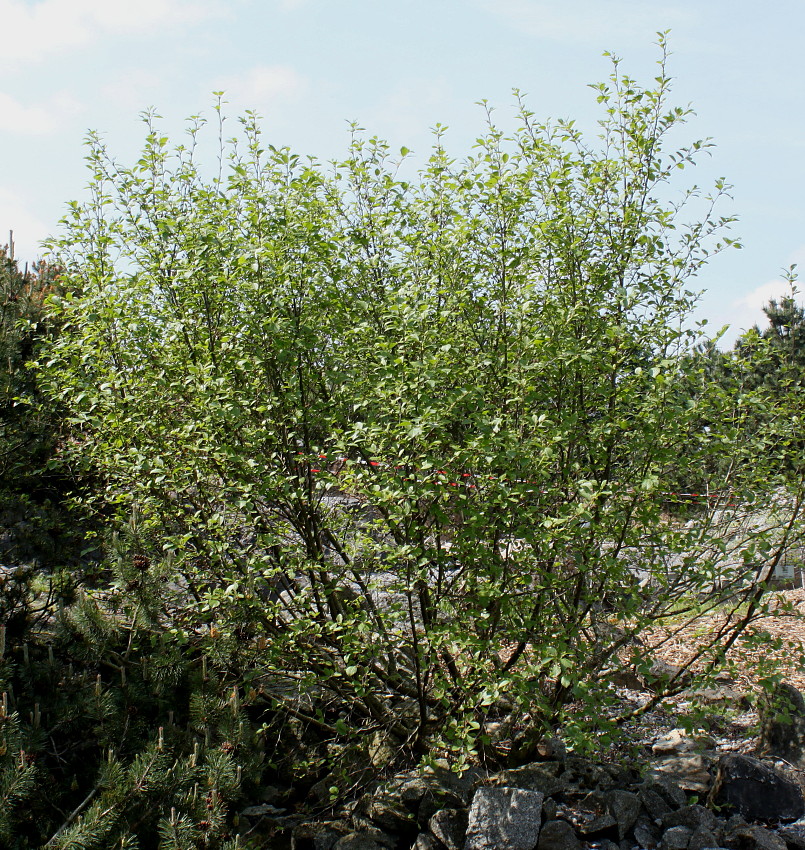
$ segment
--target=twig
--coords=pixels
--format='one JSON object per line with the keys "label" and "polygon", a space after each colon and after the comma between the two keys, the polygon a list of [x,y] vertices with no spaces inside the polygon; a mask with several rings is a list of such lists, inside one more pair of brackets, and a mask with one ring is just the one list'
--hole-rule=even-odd
{"label": "twig", "polygon": [[53,844],[64,830],[68,828],[86,806],[88,805],[99,790],[99,786],[95,786],[87,796],[73,811],[67,818],[57,831],[48,841],[45,846]]}

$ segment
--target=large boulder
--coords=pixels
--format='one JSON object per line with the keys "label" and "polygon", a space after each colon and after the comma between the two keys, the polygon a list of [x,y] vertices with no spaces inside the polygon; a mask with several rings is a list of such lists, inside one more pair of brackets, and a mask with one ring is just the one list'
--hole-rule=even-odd
{"label": "large boulder", "polygon": [[482,787],[476,791],[470,809],[464,850],[535,850],[539,837],[544,796],[541,792],[505,787]]}
{"label": "large boulder", "polygon": [[805,802],[800,786],[773,767],[755,758],[736,754],[727,754],[720,758],[710,799],[712,804],[736,810],[748,820],[768,822],[793,821],[805,815]]}

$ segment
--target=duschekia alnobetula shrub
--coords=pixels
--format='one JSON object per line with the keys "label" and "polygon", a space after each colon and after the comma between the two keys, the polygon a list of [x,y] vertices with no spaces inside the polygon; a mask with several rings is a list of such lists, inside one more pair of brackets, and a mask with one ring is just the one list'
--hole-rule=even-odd
{"label": "duschekia alnobetula shrub", "polygon": [[[716,638],[702,637],[698,658],[705,676],[759,610],[758,568],[763,578],[796,529],[798,490],[740,429],[747,404],[794,405],[790,398],[732,397],[702,379],[694,397],[680,377],[699,368],[687,358],[701,338],[688,322],[694,299],[687,286],[710,254],[731,243],[713,206],[726,189],[719,181],[710,197],[674,182],[708,145],[664,148],[688,113],[671,105],[663,59],[655,88],[644,89],[618,71],[596,90],[601,106],[600,137],[586,138],[570,123],[543,124],[522,104],[516,128],[507,134],[490,122],[467,160],[450,156],[441,130],[416,178],[403,180],[387,144],[355,134],[346,159],[326,168],[265,144],[253,115],[244,118],[242,140],[222,149],[222,176],[208,179],[194,155],[200,121],[190,126],[190,142],[173,148],[150,117],[143,155],[132,167],[114,161],[96,136],[90,140],[91,200],[74,205],[51,249],[64,270],[65,294],[50,302],[63,330],[47,355],[51,393],[70,407],[84,440],[77,447],[107,476],[109,497],[126,517],[136,509],[143,536],[158,542],[153,568],[170,573],[162,597],[183,615],[172,624],[178,643],[200,636],[219,661],[258,683],[258,698],[332,739],[331,756],[375,745],[380,734],[398,754],[493,752],[484,722],[531,723],[535,733],[558,724],[571,739],[603,725],[614,671],[626,666],[650,677],[651,646],[635,651],[634,636],[669,615],[731,601],[749,614]],[[664,477],[703,467],[714,452],[733,460],[701,522],[675,523],[663,513]],[[681,675],[657,686],[665,693],[681,686]],[[718,426],[701,431],[703,414]]]}

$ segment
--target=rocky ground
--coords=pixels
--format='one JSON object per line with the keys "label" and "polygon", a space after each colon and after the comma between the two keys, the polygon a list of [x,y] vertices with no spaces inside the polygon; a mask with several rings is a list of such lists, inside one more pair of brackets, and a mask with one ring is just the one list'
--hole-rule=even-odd
{"label": "rocky ground", "polygon": [[[757,625],[776,639],[759,649],[738,643],[730,655],[731,671],[706,693],[683,693],[662,708],[645,713],[630,731],[633,749],[601,753],[599,758],[586,758],[567,752],[559,739],[540,746],[535,762],[493,774],[476,767],[459,776],[445,766],[399,774],[375,785],[359,799],[315,821],[283,808],[282,793],[241,813],[240,828],[249,846],[303,850],[587,850],[707,850],[805,850],[805,703],[798,689],[805,689],[805,674],[799,656],[805,643],[805,624],[795,612],[805,611],[805,591],[783,592],[773,613]],[[695,634],[680,628],[647,636],[660,659],[670,665],[684,664],[704,625],[698,623]],[[787,684],[778,689],[774,706],[756,713],[761,682],[756,662],[776,655]],[[715,708],[706,727],[689,733],[677,724],[696,699]],[[640,706],[652,697],[649,692],[623,687],[619,691],[625,705]],[[635,742],[642,755],[635,760]]]}

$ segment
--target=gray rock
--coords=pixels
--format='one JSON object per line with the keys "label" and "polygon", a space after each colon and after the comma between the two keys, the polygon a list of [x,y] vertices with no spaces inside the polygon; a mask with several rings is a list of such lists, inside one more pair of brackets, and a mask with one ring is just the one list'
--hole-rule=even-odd
{"label": "gray rock", "polygon": [[716,825],[716,817],[711,811],[703,806],[696,804],[683,807],[663,817],[662,822],[663,828],[667,829],[677,826],[685,826],[693,831],[701,827],[712,831]]}
{"label": "gray rock", "polygon": [[660,793],[654,788],[650,786],[644,786],[639,789],[638,794],[644,808],[650,817],[654,822],[660,822],[662,818],[669,814],[674,810]]}
{"label": "gray rock", "polygon": [[493,787],[506,787],[523,789],[542,793],[546,798],[562,792],[567,787],[567,783],[557,776],[557,765],[530,764],[522,767],[504,770],[490,778],[489,784]]}
{"label": "gray rock", "polygon": [[389,850],[395,846],[396,842],[390,839],[383,840],[382,838],[374,833],[365,831],[351,833],[341,838],[333,845],[332,850]]}
{"label": "gray rock", "polygon": [[440,850],[445,846],[433,836],[426,833],[420,833],[412,847],[411,850]]}
{"label": "gray rock", "polygon": [[291,850],[331,850],[339,839],[350,832],[349,826],[341,820],[334,822],[328,822],[301,824],[293,829],[291,839]]}
{"label": "gray rock", "polygon": [[604,813],[586,821],[580,822],[576,828],[578,833],[586,838],[604,838],[609,835],[618,835],[618,823],[615,817],[608,813]]}
{"label": "gray rock", "polygon": [[698,794],[707,793],[711,785],[710,769],[714,761],[713,757],[705,753],[690,752],[664,756],[657,759],[652,763],[648,778],[655,780],[665,779],[670,780],[682,790]]}
{"label": "gray rock", "polygon": [[581,850],[582,844],[576,835],[571,825],[563,820],[549,820],[542,826],[536,850]]}
{"label": "gray rock", "polygon": [[619,840],[623,840],[634,825],[641,811],[641,801],[638,795],[627,791],[617,789],[606,793],[605,797],[608,810],[617,822]]}
{"label": "gray rock", "polygon": [[693,831],[688,844],[688,850],[706,850],[706,848],[714,848],[719,846],[719,839],[716,833],[704,827],[700,826]]}
{"label": "gray rock", "polygon": [[534,850],[539,839],[543,794],[535,791],[502,787],[482,787],[476,791],[469,812],[467,832],[464,850]]}
{"label": "gray rock", "polygon": [[664,832],[659,844],[659,850],[686,850],[694,831],[684,826],[674,826]]}
{"label": "gray rock", "polygon": [[727,847],[736,850],[787,850],[786,843],[780,836],[769,830],[757,825],[743,825],[725,832],[724,842]]}
{"label": "gray rock", "polygon": [[772,767],[754,758],[742,755],[728,754],[720,758],[710,803],[735,809],[747,819],[768,822],[793,821],[805,815],[805,801],[799,785]]}
{"label": "gray rock", "polygon": [[660,832],[654,822],[645,815],[640,814],[633,828],[633,836],[639,847],[648,850],[654,850],[658,845],[660,836]]}
{"label": "gray rock", "polygon": [[432,834],[449,850],[462,850],[466,837],[468,813],[463,809],[444,809],[434,814],[430,819],[429,828]]}
{"label": "gray rock", "polygon": [[417,824],[415,815],[400,803],[385,797],[373,799],[370,805],[368,814],[370,819],[382,829],[394,833],[406,836],[414,836],[417,832]]}
{"label": "gray rock", "polygon": [[778,834],[786,843],[788,850],[805,850],[805,824],[797,822],[791,824],[787,827],[783,827],[778,830]]}

